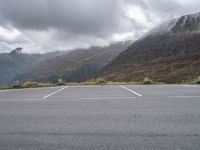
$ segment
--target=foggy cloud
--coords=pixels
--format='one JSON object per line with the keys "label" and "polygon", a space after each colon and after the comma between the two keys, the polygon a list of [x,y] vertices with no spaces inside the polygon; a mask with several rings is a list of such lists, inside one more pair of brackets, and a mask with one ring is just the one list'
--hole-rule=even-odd
{"label": "foggy cloud", "polygon": [[150,29],[154,27],[162,22],[188,13],[192,13],[200,11],[199,9],[200,3],[198,0],[170,0],[172,1],[164,0],[86,0],[0,0],[0,52],[10,51],[14,47],[19,46],[24,47],[25,52],[33,53],[36,52],[44,52],[56,50],[64,50],[76,48],[82,48],[92,46],[103,46],[118,40],[129,40],[127,39],[135,40]]}

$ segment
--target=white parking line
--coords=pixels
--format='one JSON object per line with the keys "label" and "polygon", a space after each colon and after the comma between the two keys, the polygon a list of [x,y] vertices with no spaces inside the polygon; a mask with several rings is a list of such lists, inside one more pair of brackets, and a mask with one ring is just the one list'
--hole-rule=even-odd
{"label": "white parking line", "polygon": [[198,85],[181,85],[179,86],[187,87],[200,88],[200,86]]}
{"label": "white parking line", "polygon": [[78,100],[99,100],[112,99],[133,99],[137,97],[97,97],[95,98],[75,98]]}
{"label": "white parking line", "polygon": [[142,95],[124,86],[120,85],[120,87],[138,96],[141,97]]}
{"label": "white parking line", "polygon": [[9,90],[0,90],[0,92],[7,92]]}
{"label": "white parking line", "polygon": [[200,96],[168,96],[168,98],[200,98]]}
{"label": "white parking line", "polygon": [[0,102],[4,102],[13,101],[11,102],[16,101],[42,101],[44,99],[0,99]]}
{"label": "white parking line", "polygon": [[46,99],[51,96],[69,87],[70,86],[66,86],[54,92],[47,95],[42,98],[45,99]]}

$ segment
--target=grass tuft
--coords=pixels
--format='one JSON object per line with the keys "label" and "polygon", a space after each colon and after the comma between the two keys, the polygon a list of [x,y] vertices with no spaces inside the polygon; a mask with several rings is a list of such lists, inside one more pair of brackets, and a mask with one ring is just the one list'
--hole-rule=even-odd
{"label": "grass tuft", "polygon": [[105,79],[103,78],[99,78],[96,80],[96,84],[99,85],[105,85],[107,83]]}

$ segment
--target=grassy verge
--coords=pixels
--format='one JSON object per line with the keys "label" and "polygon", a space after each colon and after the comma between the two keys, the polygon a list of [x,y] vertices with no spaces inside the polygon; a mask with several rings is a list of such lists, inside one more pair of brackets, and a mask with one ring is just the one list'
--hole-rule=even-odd
{"label": "grassy verge", "polygon": [[[105,79],[101,78],[95,80],[94,79],[84,82],[77,83],[75,82],[65,83],[61,84],[45,83],[31,82],[27,82],[23,84],[14,85],[12,86],[8,86],[0,87],[0,90],[13,89],[33,88],[51,87],[60,86],[72,86],[87,85],[91,85],[89,86],[96,85],[128,85],[164,85],[167,83],[163,83],[154,81],[147,81],[149,82],[142,81],[134,82],[136,81],[128,82],[118,82],[106,81]],[[200,82],[196,79],[190,79],[182,82],[179,84],[200,84]]]}
{"label": "grassy verge", "polygon": [[82,82],[78,83],[74,82],[59,84],[42,83],[33,82],[29,82],[22,84],[15,85],[11,86],[8,86],[0,87],[0,90],[12,89],[16,89],[33,88],[38,88],[47,87],[64,86],[77,86],[84,85],[89,86],[102,85],[100,86],[109,85],[141,85],[144,83],[142,82],[111,82],[113,81],[106,82],[102,80],[98,81],[90,81]]}
{"label": "grassy verge", "polygon": [[31,88],[36,88],[47,87],[51,87],[56,86],[56,84],[46,83],[31,82],[27,82],[23,84],[20,84],[9,86],[0,87],[0,90],[12,89],[16,89]]}
{"label": "grassy verge", "polygon": [[185,80],[180,83],[184,84],[200,84],[200,81],[198,79],[190,78],[192,79]]}

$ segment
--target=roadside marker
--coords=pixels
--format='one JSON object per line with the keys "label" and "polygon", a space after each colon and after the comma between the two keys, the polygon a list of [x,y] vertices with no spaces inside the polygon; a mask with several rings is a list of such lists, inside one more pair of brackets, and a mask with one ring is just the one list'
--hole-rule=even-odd
{"label": "roadside marker", "polygon": [[136,95],[140,97],[142,97],[142,95],[124,86],[120,85],[120,87]]}
{"label": "roadside marker", "polygon": [[69,87],[70,86],[66,86],[54,92],[47,95],[42,98],[45,99],[46,99],[51,96]]}

